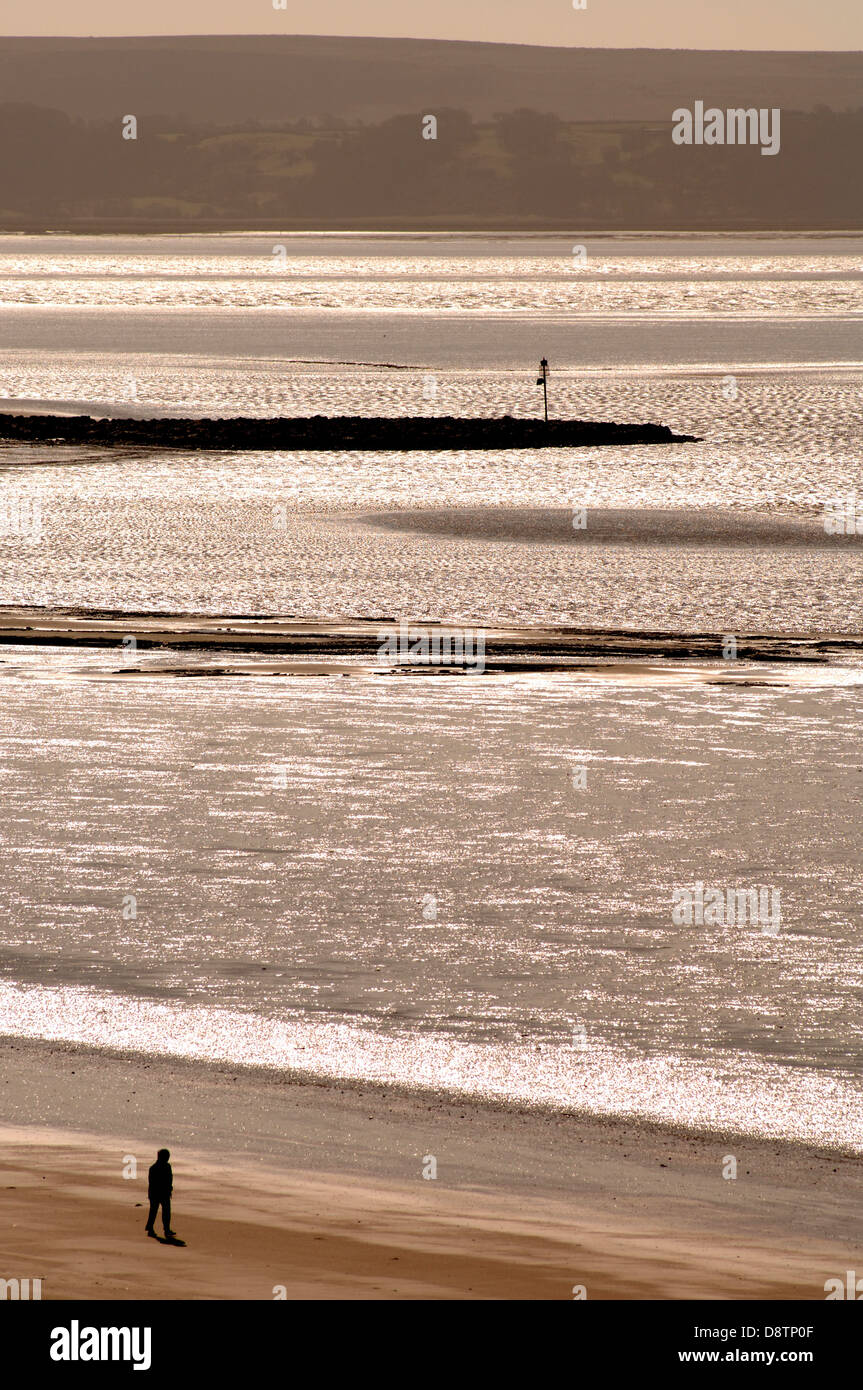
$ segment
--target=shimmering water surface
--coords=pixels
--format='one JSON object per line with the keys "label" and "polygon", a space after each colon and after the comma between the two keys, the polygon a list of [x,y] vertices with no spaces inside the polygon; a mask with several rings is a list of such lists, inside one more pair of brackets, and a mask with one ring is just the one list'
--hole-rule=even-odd
{"label": "shimmering water surface", "polygon": [[[377,676],[173,678],[117,675],[119,654],[7,648],[0,652],[0,823],[6,871],[0,995],[6,1031],[348,1075],[858,1146],[861,1031],[859,669],[855,660],[768,673],[774,685],[725,686],[584,681],[572,675],[446,682]],[[823,537],[824,505],[859,485],[861,244],[849,240],[599,243],[580,268],[553,239],[7,238],[0,240],[0,390],[9,400],[118,413],[535,414],[535,358],[552,356],[552,410],[594,418],[661,421],[701,442],[653,448],[467,453],[215,455],[0,446],[0,602],[145,611],[431,618],[683,631],[861,631],[859,551]],[[726,544],[716,526],[700,540],[628,538],[624,519],[647,510],[717,513],[809,519],[818,540],[801,546]],[[673,925],[673,889],[697,881],[722,887],[768,885],[782,897],[781,931]],[[568,518],[584,506],[615,509],[624,521],[619,541],[599,546],[500,536],[500,509]],[[436,526],[392,529],[393,514],[435,513]],[[472,519],[454,535],[439,523],[455,507]]]}

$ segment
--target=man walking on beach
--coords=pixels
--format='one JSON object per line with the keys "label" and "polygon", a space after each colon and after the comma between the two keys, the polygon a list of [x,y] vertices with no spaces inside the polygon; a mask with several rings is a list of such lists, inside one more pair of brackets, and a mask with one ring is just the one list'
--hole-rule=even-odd
{"label": "man walking on beach", "polygon": [[169,1162],[170,1152],[166,1149],[159,1149],[155,1163],[149,1168],[148,1179],[149,1214],[146,1227],[147,1235],[156,1238],[154,1223],[159,1209],[161,1206],[165,1238],[172,1238],[175,1234],[170,1228],[172,1188],[173,1184],[172,1170]]}

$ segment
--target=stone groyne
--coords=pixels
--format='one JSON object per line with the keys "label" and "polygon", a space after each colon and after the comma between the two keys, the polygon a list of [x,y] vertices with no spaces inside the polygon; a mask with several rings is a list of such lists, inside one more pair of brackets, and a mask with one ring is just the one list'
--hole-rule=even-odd
{"label": "stone groyne", "polygon": [[377,450],[386,451],[524,449],[694,442],[694,437],[677,435],[663,425],[563,420],[545,421],[528,418],[382,417],[207,418],[94,418],[87,416],[0,414],[0,440],[32,442],[204,450]]}

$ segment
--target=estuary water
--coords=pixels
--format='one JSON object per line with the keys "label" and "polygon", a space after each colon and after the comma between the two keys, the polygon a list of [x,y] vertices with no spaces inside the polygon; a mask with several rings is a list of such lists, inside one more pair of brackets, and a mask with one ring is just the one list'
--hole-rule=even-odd
{"label": "estuary water", "polygon": [[[363,674],[304,678],[200,673],[191,681],[166,674],[175,654],[144,655],[134,676],[118,651],[7,647],[0,651],[0,838],[6,870],[0,948],[0,1015],[3,1032],[495,1097],[512,1103],[660,1118],[700,1128],[771,1134],[863,1149],[859,1119],[863,1002],[859,730],[861,666],[854,649],[828,663],[754,669],[737,685],[709,683],[692,667],[662,678],[554,674],[438,680]],[[537,414],[536,361],[549,357],[553,414],[664,423],[700,442],[652,448],[454,453],[214,454],[0,445],[0,603],[112,611],[421,619],[677,632],[862,633],[860,551],[824,531],[825,508],[857,496],[863,380],[863,240],[838,237],[636,238],[266,235],[180,238],[0,237],[0,391],[8,408],[120,414]],[[781,926],[675,923],[674,891],[693,884],[767,888],[781,900]],[[613,511],[619,530],[609,542],[582,545],[571,520],[583,509]],[[775,527],[790,518],[807,524],[802,542],[779,544]],[[667,518],[644,540],[645,511]]]}

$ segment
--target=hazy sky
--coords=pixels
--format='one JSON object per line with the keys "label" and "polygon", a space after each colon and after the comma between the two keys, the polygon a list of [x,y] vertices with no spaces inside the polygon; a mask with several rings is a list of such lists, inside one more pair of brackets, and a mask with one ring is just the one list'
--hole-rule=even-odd
{"label": "hazy sky", "polygon": [[863,49],[863,0],[586,0],[586,9],[576,11],[571,0],[304,0],[287,0],[286,10],[274,10],[272,0],[73,0],[3,0],[0,31],[3,35],[292,34],[381,35],[560,45],[627,47],[755,49]]}

